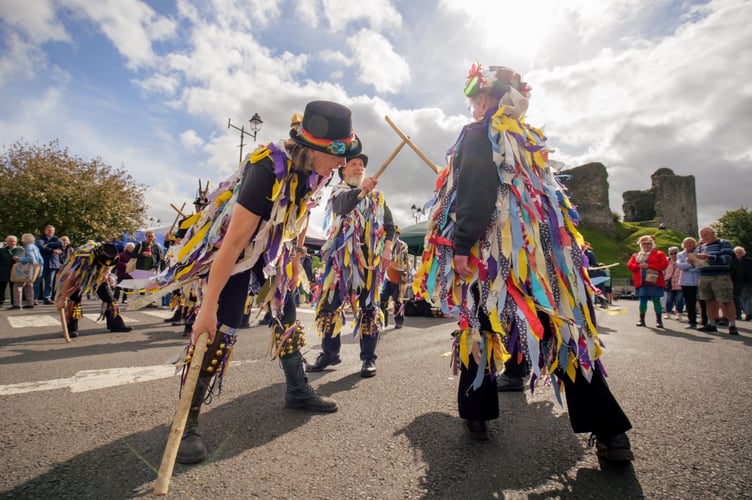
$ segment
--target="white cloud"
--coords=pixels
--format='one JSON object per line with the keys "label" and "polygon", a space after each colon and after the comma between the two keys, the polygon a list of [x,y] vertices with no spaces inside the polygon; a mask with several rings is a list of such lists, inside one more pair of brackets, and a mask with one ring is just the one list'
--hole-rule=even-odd
{"label": "white cloud", "polygon": [[348,38],[347,43],[359,68],[358,79],[362,82],[373,86],[378,93],[393,93],[397,92],[410,81],[410,68],[408,64],[393,48],[390,42],[383,36],[370,30],[362,29],[356,34]]}
{"label": "white cloud", "polygon": [[135,69],[154,65],[157,60],[152,47],[152,42],[168,39],[175,34],[175,26],[174,21],[157,15],[151,7],[138,0],[100,0],[96,2],[91,2],[87,0],[67,0],[66,5],[78,13],[87,17],[98,25],[104,34],[110,39],[117,49],[126,59],[128,68]]}
{"label": "white cloud", "polygon": [[389,0],[372,0],[366,3],[356,2],[349,0],[323,0],[323,11],[333,31],[342,31],[349,25],[359,20],[367,22],[370,27],[377,31],[391,31],[400,29],[402,25],[402,17]]}
{"label": "white cloud", "polygon": [[133,80],[135,84],[139,86],[147,92],[157,92],[162,93],[168,96],[173,96],[176,92],[180,84],[180,79],[173,75],[157,74],[142,80]]}
{"label": "white cloud", "polygon": [[185,131],[180,134],[180,141],[182,145],[190,150],[194,151],[201,148],[204,143],[203,139],[197,134],[195,130],[190,129]]}

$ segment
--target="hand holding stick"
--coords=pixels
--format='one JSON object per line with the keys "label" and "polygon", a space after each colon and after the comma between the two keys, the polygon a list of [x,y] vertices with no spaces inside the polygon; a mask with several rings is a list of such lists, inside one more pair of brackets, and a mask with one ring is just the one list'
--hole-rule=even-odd
{"label": "hand holding stick", "polygon": [[209,332],[205,331],[199,335],[194,347],[194,351],[187,376],[171,428],[160,466],[156,483],[153,491],[155,495],[163,496],[167,494],[179,447],[182,437],[203,361],[208,348]]}

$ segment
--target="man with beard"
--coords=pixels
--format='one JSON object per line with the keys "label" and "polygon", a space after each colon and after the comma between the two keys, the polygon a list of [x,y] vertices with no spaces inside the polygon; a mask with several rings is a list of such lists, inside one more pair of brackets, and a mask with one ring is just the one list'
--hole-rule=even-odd
{"label": "man with beard", "polygon": [[308,367],[308,372],[317,372],[341,362],[340,355],[341,339],[339,335],[345,322],[345,305],[351,301],[356,318],[354,335],[360,338],[361,377],[371,377],[376,374],[375,351],[383,321],[380,308],[381,268],[387,269],[390,264],[395,227],[391,212],[385,203],[383,192],[374,190],[379,180],[375,177],[364,177],[368,159],[364,153],[349,158],[346,164],[339,172],[342,182],[334,187],[326,208],[326,221],[331,220],[326,242],[321,251],[324,269],[319,281],[321,291],[315,302],[317,332],[322,339],[322,351],[314,363]]}

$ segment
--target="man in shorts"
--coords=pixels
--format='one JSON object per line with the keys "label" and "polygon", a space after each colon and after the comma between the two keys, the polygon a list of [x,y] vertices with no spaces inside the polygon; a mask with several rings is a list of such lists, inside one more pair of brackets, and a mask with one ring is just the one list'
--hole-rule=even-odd
{"label": "man in shorts", "polygon": [[700,275],[698,286],[700,300],[706,301],[706,305],[708,316],[708,324],[700,328],[699,331],[708,332],[717,332],[716,322],[718,317],[719,308],[723,308],[724,316],[729,320],[729,335],[739,335],[735,324],[736,312],[731,274],[731,265],[734,258],[733,246],[729,241],[718,238],[714,230],[709,227],[704,227],[699,232],[701,244],[698,254],[688,255],[688,261],[691,257],[699,263]]}

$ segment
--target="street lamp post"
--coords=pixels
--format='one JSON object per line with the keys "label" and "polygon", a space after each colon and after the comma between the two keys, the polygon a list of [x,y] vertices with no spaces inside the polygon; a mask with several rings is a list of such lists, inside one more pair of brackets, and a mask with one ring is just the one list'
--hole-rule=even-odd
{"label": "street lamp post", "polygon": [[239,128],[231,123],[231,119],[228,118],[228,129],[231,128],[240,131],[241,141],[239,146],[240,150],[240,156],[239,160],[241,163],[243,159],[244,137],[247,135],[253,138],[254,143],[256,141],[257,133],[262,128],[263,122],[258,113],[254,113],[252,117],[249,119],[250,127],[250,131],[245,131],[244,125]]}
{"label": "street lamp post", "polygon": [[417,224],[424,215],[424,213],[422,209],[414,204],[410,208],[412,216],[415,220],[415,224]]}

